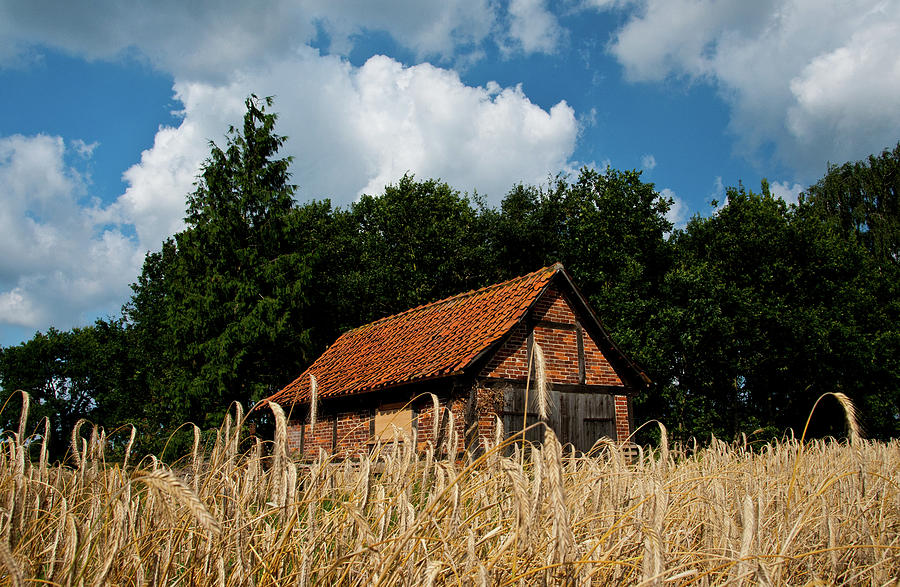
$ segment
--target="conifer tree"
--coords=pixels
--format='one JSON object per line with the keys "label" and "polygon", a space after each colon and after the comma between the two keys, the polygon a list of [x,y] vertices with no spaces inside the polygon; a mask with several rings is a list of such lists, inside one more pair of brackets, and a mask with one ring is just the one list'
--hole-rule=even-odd
{"label": "conifer tree", "polygon": [[205,162],[193,193],[187,199],[186,229],[174,237],[174,242],[167,245],[168,255],[149,255],[143,271],[154,275],[135,284],[132,314],[140,324],[142,316],[150,318],[144,343],[158,347],[163,338],[163,359],[152,381],[163,421],[178,422],[188,419],[213,426],[234,399],[247,404],[277,389],[307,359],[309,334],[301,319],[311,273],[295,242],[297,215],[293,197],[296,187],[290,183],[289,159],[276,157],[286,138],[275,133],[276,114],[265,111],[273,100],[248,97],[242,129],[229,128],[224,149],[211,142],[211,155]]}

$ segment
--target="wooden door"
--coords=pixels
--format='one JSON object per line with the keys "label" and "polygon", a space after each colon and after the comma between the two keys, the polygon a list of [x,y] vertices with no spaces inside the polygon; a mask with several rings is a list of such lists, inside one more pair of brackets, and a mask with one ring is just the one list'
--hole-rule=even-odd
{"label": "wooden door", "polygon": [[[613,396],[594,392],[552,392],[552,408],[546,423],[552,428],[561,442],[572,444],[577,451],[587,452],[600,437],[616,438],[614,403]],[[521,433],[525,414],[525,399],[524,388],[509,388],[504,393],[505,406],[502,415],[503,426],[507,437]],[[527,426],[539,422],[536,404],[529,391],[527,418]],[[543,427],[538,426],[526,433],[526,440],[532,443],[540,443],[543,438]]]}

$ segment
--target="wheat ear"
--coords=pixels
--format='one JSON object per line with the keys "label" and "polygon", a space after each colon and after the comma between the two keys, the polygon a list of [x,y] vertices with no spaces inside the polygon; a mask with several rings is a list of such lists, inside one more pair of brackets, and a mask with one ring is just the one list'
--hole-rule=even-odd
{"label": "wheat ear", "polygon": [[318,389],[316,377],[312,374],[310,374],[310,429],[311,433],[314,431],[318,414]]}
{"label": "wheat ear", "polygon": [[72,430],[70,447],[75,460],[76,468],[80,469],[82,461],[82,456],[80,453],[78,440],[81,426],[87,421],[83,419],[79,419],[75,424]]}
{"label": "wheat ear", "polygon": [[129,440],[126,446],[123,460],[122,471],[126,470],[131,452],[136,436],[136,429],[132,424]]}
{"label": "wheat ear", "polygon": [[838,401],[844,410],[845,420],[850,433],[850,441],[852,445],[856,445],[862,437],[861,429],[858,420],[858,412],[852,400],[846,395],[840,392],[836,392],[832,394]]}
{"label": "wheat ear", "polygon": [[15,587],[24,587],[25,583],[23,574],[16,562],[5,541],[0,541],[0,563],[6,568],[11,584]]}
{"label": "wheat ear", "polygon": [[27,419],[30,406],[30,396],[25,390],[20,390],[22,397],[22,406],[18,428],[18,443],[24,443],[24,437],[26,429]]}
{"label": "wheat ear", "polygon": [[440,403],[438,397],[433,393],[429,393],[432,400],[432,443],[436,443],[439,432],[440,422]]}
{"label": "wheat ear", "polygon": [[221,531],[218,523],[195,493],[177,477],[171,472],[166,469],[156,469],[158,470],[143,473],[135,477],[135,481],[141,482],[148,486],[161,491],[171,496],[178,502],[186,506],[200,526],[217,537]]}
{"label": "wheat ear", "polygon": [[546,421],[549,415],[550,407],[549,389],[547,383],[544,354],[540,345],[535,342],[533,346],[536,384],[537,406],[538,415],[542,420]]}

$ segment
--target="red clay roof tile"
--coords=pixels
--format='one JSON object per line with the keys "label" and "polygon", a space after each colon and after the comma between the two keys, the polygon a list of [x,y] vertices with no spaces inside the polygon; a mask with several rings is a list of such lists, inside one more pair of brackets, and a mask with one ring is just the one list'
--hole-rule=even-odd
{"label": "red clay roof tile", "polygon": [[310,375],[315,375],[320,399],[361,393],[412,381],[425,380],[457,373],[465,369],[485,350],[516,326],[562,266],[556,264],[532,273],[478,290],[460,294],[375,321],[344,333],[298,378],[281,390],[265,400],[284,404],[308,402],[310,393]]}

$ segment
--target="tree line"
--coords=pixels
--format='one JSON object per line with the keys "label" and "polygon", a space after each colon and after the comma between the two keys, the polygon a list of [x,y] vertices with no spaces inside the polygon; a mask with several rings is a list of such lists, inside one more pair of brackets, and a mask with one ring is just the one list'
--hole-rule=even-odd
{"label": "tree line", "polygon": [[[496,208],[435,179],[420,180],[409,174],[377,196],[365,195],[347,207],[334,207],[328,199],[297,203],[289,175],[290,159],[277,155],[287,138],[277,134],[270,100],[251,96],[241,128],[230,128],[223,147],[214,144],[186,204],[186,228],[149,253],[122,313],[70,331],[48,330],[17,346],[0,349],[0,382],[6,394],[21,388],[32,394],[32,415],[50,417],[56,454],[66,451],[68,430],[82,417],[111,429],[135,424],[144,448],[158,451],[181,424],[190,421],[205,429],[217,427],[232,400],[250,404],[287,384],[344,330],[417,305],[500,281],[561,261],[597,310],[618,345],[649,373],[654,382],[635,402],[637,421],[658,418],[679,438],[748,435],[766,439],[802,428],[811,405],[825,391],[843,391],[857,403],[868,435],[886,438],[900,434],[900,241],[900,145],[863,161],[834,165],[792,205],[774,196],[764,180],[758,193],[737,185],[709,216],[694,216],[683,229],[675,229],[665,217],[673,203],[633,171],[583,169],[577,178],[553,177],[543,186],[515,185]],[[813,434],[842,434],[839,416],[815,419]],[[9,429],[18,415],[4,409],[0,424]]]}

